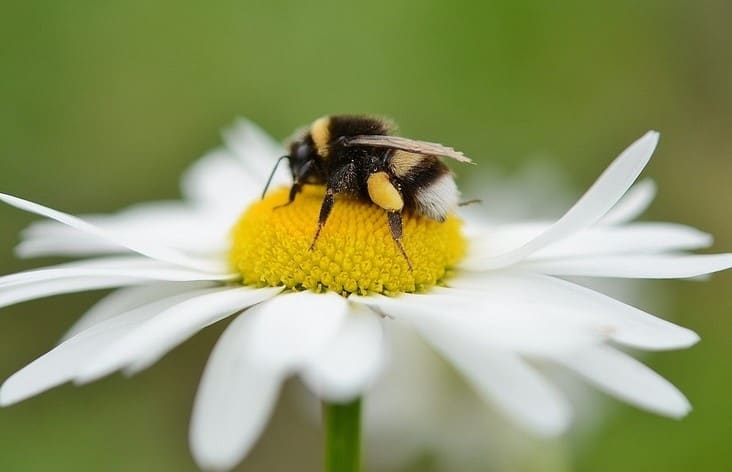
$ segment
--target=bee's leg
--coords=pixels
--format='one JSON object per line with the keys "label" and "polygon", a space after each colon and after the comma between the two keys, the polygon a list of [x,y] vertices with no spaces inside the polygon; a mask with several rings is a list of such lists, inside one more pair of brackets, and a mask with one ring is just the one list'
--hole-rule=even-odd
{"label": "bee's leg", "polygon": [[275,206],[274,209],[282,208],[289,205],[293,202],[295,198],[302,188],[302,183],[295,181],[290,189],[288,200],[286,203]]}
{"label": "bee's leg", "polygon": [[460,207],[466,206],[474,204],[480,204],[482,203],[482,199],[470,199],[472,200],[462,201],[464,202],[459,202],[458,205]]}
{"label": "bee's leg", "polygon": [[309,249],[310,251],[314,250],[316,243],[323,228],[332,209],[334,203],[335,189],[328,186],[325,196],[321,205],[318,223],[316,231],[312,242]]}
{"label": "bee's leg", "polygon": [[302,184],[301,182],[314,164],[314,161],[310,160],[303,165],[299,170],[297,175],[293,175],[294,181],[290,189],[288,201],[285,203],[274,207],[274,209],[284,207],[289,205],[293,202],[295,198],[302,188]]}
{"label": "bee's leg", "polygon": [[401,211],[388,211],[387,214],[390,231],[393,239],[395,243],[405,259],[410,271],[412,271],[413,267],[409,258],[402,244],[402,222]]}
{"label": "bee's leg", "polygon": [[326,193],[321,206],[317,229],[310,247],[310,251],[314,250],[316,243],[333,207],[335,196],[337,194],[355,188],[357,175],[356,174],[356,165],[353,163],[349,163],[330,176],[326,185]]}

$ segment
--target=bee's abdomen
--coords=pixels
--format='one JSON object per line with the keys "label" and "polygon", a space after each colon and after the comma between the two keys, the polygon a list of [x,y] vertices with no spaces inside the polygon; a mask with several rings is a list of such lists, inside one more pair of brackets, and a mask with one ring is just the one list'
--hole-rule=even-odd
{"label": "bee's abdomen", "polygon": [[459,194],[451,172],[437,157],[410,153],[403,151],[394,151],[390,159],[389,166],[392,174],[400,185],[402,194],[404,198],[405,208],[435,220],[442,221],[456,208],[458,202]]}
{"label": "bee's abdomen", "polygon": [[401,184],[415,190],[428,186],[443,175],[450,174],[449,169],[436,157],[396,150],[388,158],[388,165],[392,175],[397,178]]}

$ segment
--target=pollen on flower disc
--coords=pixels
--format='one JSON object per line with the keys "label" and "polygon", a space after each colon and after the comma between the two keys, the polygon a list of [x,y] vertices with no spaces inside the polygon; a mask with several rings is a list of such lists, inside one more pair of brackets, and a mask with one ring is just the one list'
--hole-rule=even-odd
{"label": "pollen on flower disc", "polygon": [[344,295],[378,293],[389,295],[405,292],[419,292],[439,283],[448,275],[450,269],[464,254],[466,244],[461,232],[461,221],[451,214],[444,223],[407,213],[403,214],[403,245],[413,267],[411,271],[391,236],[385,211],[373,204],[339,195],[314,250],[309,249],[315,233],[319,213],[325,190],[320,186],[306,186],[291,205],[274,208],[288,201],[288,189],[284,188],[269,193],[266,198],[251,205],[239,219],[232,231],[233,243],[230,260],[235,270],[242,274],[243,284],[261,286],[283,286],[298,290],[333,291]]}

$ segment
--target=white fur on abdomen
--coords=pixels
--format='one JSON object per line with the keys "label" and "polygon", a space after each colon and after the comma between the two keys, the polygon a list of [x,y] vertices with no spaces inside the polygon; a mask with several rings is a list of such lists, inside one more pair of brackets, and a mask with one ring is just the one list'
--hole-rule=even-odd
{"label": "white fur on abdomen", "polygon": [[457,208],[459,197],[459,193],[452,175],[448,173],[440,177],[427,187],[420,189],[416,194],[416,204],[418,212],[428,217],[438,221],[444,221],[449,213]]}

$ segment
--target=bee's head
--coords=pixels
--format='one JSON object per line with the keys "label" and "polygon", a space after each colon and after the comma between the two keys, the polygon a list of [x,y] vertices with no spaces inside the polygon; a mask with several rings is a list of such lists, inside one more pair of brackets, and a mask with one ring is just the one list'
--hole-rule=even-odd
{"label": "bee's head", "polygon": [[322,168],[320,164],[320,156],[318,155],[310,133],[307,133],[291,142],[289,148],[289,154],[280,157],[275,164],[265,186],[262,196],[263,198],[273,178],[278,167],[282,160],[287,160],[289,165],[294,184],[298,185],[306,183],[315,184],[321,184],[325,182],[322,172]]}
{"label": "bee's head", "polygon": [[293,141],[290,146],[290,152],[288,159],[292,176],[294,181],[302,183],[322,183],[319,168],[319,162],[320,158],[317,152],[310,133],[308,133],[303,138]]}

